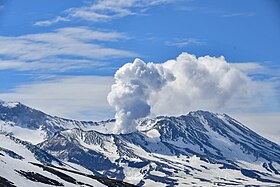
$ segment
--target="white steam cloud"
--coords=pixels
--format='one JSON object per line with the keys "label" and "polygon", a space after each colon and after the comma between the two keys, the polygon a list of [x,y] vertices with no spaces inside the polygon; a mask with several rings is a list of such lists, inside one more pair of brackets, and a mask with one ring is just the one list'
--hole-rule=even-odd
{"label": "white steam cloud", "polygon": [[[244,73],[237,69],[231,64],[225,61],[223,56],[217,58],[215,57],[206,56],[197,58],[196,56],[187,53],[183,53],[178,56],[176,60],[170,60],[162,64],[162,66],[172,72],[176,80],[167,85],[154,97],[150,98],[152,107],[152,112],[156,114],[167,115],[173,115],[184,114],[191,110],[203,109],[204,110],[216,110],[225,106],[231,99],[231,98],[236,96],[240,97],[248,95],[250,93],[252,85],[251,79]],[[169,106],[173,106],[171,110]]]}
{"label": "white steam cloud", "polygon": [[225,61],[224,56],[219,58],[207,56],[197,58],[196,56],[187,53],[183,53],[174,60],[170,60],[161,64],[149,63],[145,64],[142,60],[137,59],[132,63],[126,64],[117,71],[115,75],[116,82],[112,87],[107,99],[110,105],[115,107],[116,113],[116,120],[115,133],[128,133],[136,130],[136,124],[135,120],[147,116],[151,113],[157,115],[173,115],[184,114],[190,110],[201,109],[211,110],[223,107],[231,98],[236,96],[240,97],[249,93],[252,82],[250,78],[244,73],[234,67],[229,63]]}
{"label": "white steam cloud", "polygon": [[127,63],[116,72],[115,77],[116,83],[112,87],[112,89],[107,98],[109,104],[115,107],[116,113],[116,121],[115,132],[121,133],[125,133],[135,131],[136,127],[135,119],[145,117],[150,114],[151,107],[149,101],[150,95],[161,90],[162,87],[166,85],[167,81],[170,81],[174,79],[171,73],[164,69],[162,65],[150,63],[146,64],[139,59],[135,59],[134,63]]}

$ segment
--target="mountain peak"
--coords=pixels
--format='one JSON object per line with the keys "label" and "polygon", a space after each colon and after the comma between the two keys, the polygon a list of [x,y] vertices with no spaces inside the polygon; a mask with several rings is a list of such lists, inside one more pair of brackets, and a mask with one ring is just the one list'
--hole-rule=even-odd
{"label": "mountain peak", "polygon": [[[103,173],[107,176],[113,177],[122,180],[124,179],[140,186],[145,186],[147,181],[154,180],[162,186],[170,186],[188,184],[189,180],[200,179],[204,186],[215,186],[213,181],[220,180],[220,175],[223,178],[220,184],[231,185],[263,185],[265,181],[268,184],[280,184],[279,173],[280,159],[280,146],[262,137],[227,115],[223,114],[217,114],[206,111],[192,111],[189,114],[176,117],[174,116],[161,116],[154,118],[145,118],[138,121],[139,125],[138,131],[126,134],[117,134],[99,133],[95,131],[84,131],[80,129],[71,129],[58,133],[54,136],[46,141],[39,144],[41,148],[61,158],[81,165],[97,173]],[[102,165],[90,164],[88,163],[100,163],[104,163]],[[200,184],[196,180],[196,184]]]}

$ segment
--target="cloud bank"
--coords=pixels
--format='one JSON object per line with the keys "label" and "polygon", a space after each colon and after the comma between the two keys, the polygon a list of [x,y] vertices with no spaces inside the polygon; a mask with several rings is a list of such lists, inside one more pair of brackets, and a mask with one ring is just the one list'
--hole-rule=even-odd
{"label": "cloud bank", "polygon": [[252,80],[245,73],[226,61],[224,57],[213,57],[207,56],[199,57],[186,53],[182,53],[174,60],[167,61],[161,64],[151,63],[146,64],[137,58],[133,63],[126,64],[117,71],[115,75],[115,83],[112,87],[112,89],[108,96],[108,103],[116,109],[116,127],[115,131],[118,133],[125,133],[137,130],[135,120],[148,116],[149,114],[160,115],[171,115],[186,114],[188,111],[200,109],[209,110],[219,110],[226,106],[231,105],[232,100],[237,98],[242,101],[242,97],[252,97],[256,83]]}

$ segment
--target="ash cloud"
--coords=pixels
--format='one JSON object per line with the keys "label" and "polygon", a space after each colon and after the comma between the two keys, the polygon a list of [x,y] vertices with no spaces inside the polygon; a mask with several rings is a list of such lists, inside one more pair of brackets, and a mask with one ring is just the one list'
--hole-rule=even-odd
{"label": "ash cloud", "polygon": [[116,120],[115,133],[128,133],[136,130],[136,124],[135,120],[145,117],[151,114],[160,115],[175,115],[184,114],[192,110],[202,109],[205,110],[213,110],[221,108],[227,104],[233,97],[241,97],[250,93],[252,83],[251,79],[245,74],[226,61],[224,57],[212,57],[208,56],[200,57],[186,53],[182,53],[174,60],[170,60],[160,64],[150,63],[146,64],[138,58],[132,63],[126,64],[117,71],[115,75],[115,82],[107,98],[109,104],[115,108],[116,112]]}

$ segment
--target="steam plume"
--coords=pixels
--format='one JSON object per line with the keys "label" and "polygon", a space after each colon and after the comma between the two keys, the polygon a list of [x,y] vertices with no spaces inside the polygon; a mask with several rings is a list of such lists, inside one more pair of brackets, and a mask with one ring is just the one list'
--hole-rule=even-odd
{"label": "steam plume", "polygon": [[114,106],[116,111],[116,122],[115,131],[119,133],[125,133],[133,131],[136,129],[136,125],[135,120],[139,118],[145,117],[150,114],[151,108],[149,102],[149,98],[152,93],[160,91],[162,87],[166,85],[167,81],[171,81],[175,78],[171,74],[160,65],[151,63],[146,64],[139,59],[135,59],[134,63],[127,63],[116,72],[115,77],[116,83],[112,87],[112,89],[107,98],[110,105]]}
{"label": "steam plume", "polygon": [[250,91],[251,79],[244,73],[235,68],[229,63],[225,61],[224,57],[214,57],[206,56],[197,58],[196,56],[187,53],[183,53],[174,60],[170,60],[161,64],[149,63],[146,64],[138,58],[132,63],[127,63],[116,72],[115,77],[115,82],[107,98],[110,105],[114,106],[116,111],[116,122],[115,131],[119,133],[125,133],[137,130],[135,120],[141,118],[148,116],[151,112],[157,115],[173,115],[184,114],[191,110],[200,109],[212,110],[223,107],[232,97],[245,95]]}

